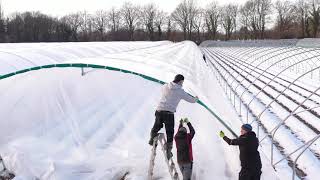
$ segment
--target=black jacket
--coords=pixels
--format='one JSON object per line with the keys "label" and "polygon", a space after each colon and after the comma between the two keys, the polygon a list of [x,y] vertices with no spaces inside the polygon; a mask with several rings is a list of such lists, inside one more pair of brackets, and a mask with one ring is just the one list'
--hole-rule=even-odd
{"label": "black jacket", "polygon": [[[192,144],[191,142],[195,134],[195,131],[190,122],[187,124],[190,131],[190,133],[187,133],[179,131],[176,133],[175,138],[176,145],[177,151],[177,159],[178,163],[188,163],[193,162]],[[180,122],[179,128],[183,126],[182,125]]]}
{"label": "black jacket", "polygon": [[253,169],[261,169],[262,166],[259,152],[258,150],[259,142],[257,138],[255,133],[251,131],[243,135],[236,139],[229,139],[229,138],[225,136],[223,139],[230,145],[238,145],[240,150],[240,156],[241,166],[242,168]]}

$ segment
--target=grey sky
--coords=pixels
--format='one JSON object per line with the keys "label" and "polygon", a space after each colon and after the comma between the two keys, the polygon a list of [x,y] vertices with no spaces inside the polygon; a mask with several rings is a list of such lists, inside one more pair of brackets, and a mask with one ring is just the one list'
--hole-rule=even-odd
{"label": "grey sky", "polygon": [[[124,1],[129,1],[135,4],[141,4],[141,5],[153,2],[159,6],[159,8],[167,12],[172,12],[177,5],[182,0],[2,0],[2,4],[5,15],[7,15],[15,12],[34,11],[40,11],[44,13],[56,16],[60,16],[65,15],[69,13],[86,10],[90,12],[94,12],[99,9],[109,9],[114,6],[115,7],[121,7]],[[227,3],[234,2],[240,4],[246,1],[244,0],[215,0],[222,5]],[[203,7],[207,4],[213,0],[196,0],[199,6]]]}

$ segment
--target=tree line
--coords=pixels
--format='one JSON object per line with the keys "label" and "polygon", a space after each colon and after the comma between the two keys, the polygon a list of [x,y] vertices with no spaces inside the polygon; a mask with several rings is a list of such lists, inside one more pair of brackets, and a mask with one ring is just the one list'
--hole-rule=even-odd
{"label": "tree line", "polygon": [[148,40],[152,41],[163,40],[179,41],[186,40],[191,40],[199,43],[204,40],[261,39],[298,38],[319,37],[320,11],[320,0],[279,0],[274,3],[270,0],[247,0],[243,5],[229,4],[221,6],[214,0],[203,8],[197,5],[195,0],[182,0],[172,13],[168,13],[161,10],[154,4],[148,4],[143,6],[126,2],[119,8],[113,8],[106,10],[99,10],[91,14],[85,11],[78,12],[66,15],[62,17],[55,17],[39,12],[31,12],[15,13],[5,17],[0,4],[0,42],[58,42],[81,41],[117,41]]}

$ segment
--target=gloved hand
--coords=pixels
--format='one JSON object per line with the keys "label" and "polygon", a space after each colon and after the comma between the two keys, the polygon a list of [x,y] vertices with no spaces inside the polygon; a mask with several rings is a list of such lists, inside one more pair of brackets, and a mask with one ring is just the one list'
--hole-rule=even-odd
{"label": "gloved hand", "polygon": [[180,124],[183,124],[184,120],[182,117],[180,120]]}
{"label": "gloved hand", "polygon": [[197,96],[195,96],[195,101],[198,102],[199,101],[199,97]]}
{"label": "gloved hand", "polygon": [[186,123],[190,123],[189,122],[188,118],[184,118],[184,122]]}
{"label": "gloved hand", "polygon": [[225,135],[223,131],[220,131],[219,137],[220,136],[221,138],[225,137]]}

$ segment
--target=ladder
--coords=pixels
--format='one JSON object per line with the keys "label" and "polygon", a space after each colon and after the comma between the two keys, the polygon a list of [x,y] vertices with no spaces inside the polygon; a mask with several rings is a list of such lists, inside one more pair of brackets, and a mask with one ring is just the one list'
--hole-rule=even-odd
{"label": "ladder", "polygon": [[172,157],[169,159],[167,158],[166,147],[166,141],[165,137],[163,133],[159,133],[154,139],[152,151],[149,165],[148,176],[148,180],[153,180],[153,171],[155,163],[156,151],[156,150],[158,143],[159,142],[161,146],[161,149],[164,155],[166,163],[169,169],[169,172],[171,176],[172,180],[180,180],[179,177],[178,172]]}

